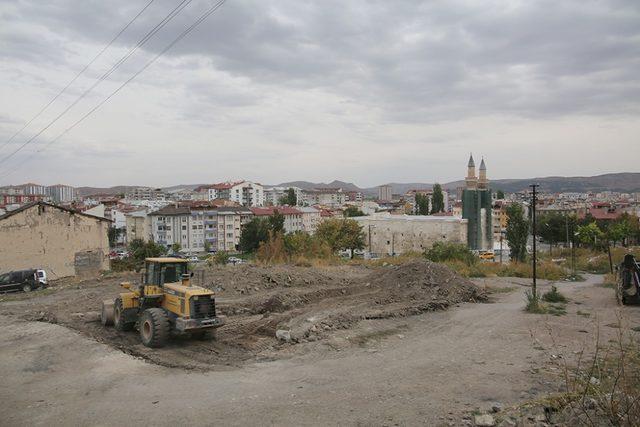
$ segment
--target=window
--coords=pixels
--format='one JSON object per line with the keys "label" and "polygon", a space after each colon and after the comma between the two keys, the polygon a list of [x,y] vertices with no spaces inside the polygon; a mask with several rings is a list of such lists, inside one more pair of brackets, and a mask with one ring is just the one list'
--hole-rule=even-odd
{"label": "window", "polygon": [[183,231],[187,229],[187,226],[185,225],[183,225],[182,228]]}
{"label": "window", "polygon": [[227,233],[227,238],[233,238],[233,233]]}

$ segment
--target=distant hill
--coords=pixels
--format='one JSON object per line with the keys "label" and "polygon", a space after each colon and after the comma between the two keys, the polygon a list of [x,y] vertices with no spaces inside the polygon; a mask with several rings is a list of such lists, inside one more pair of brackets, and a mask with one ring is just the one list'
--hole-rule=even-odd
{"label": "distant hill", "polygon": [[287,182],[275,185],[268,185],[265,187],[296,187],[308,190],[316,188],[341,188],[345,191],[362,191],[362,189],[352,183],[343,182],[342,181],[335,180],[329,183],[316,183],[305,181],[297,181]]}
{"label": "distant hill", "polygon": [[[540,190],[544,192],[598,192],[602,191],[635,192],[640,192],[640,173],[613,173],[589,177],[544,177],[524,179],[503,179],[490,181],[490,187],[495,190],[499,189],[509,193],[528,189],[529,184],[534,183],[540,184]],[[377,195],[378,187],[361,188],[352,183],[335,180],[328,183],[315,183],[307,181],[294,181],[273,185],[265,185],[265,187],[284,187],[295,186],[303,189],[324,188],[341,188],[345,191],[360,191],[368,195]],[[91,187],[80,187],[76,189],[80,196],[95,194],[118,194],[125,193],[137,186],[116,186],[107,188]],[[431,189],[434,183],[390,183],[393,194],[403,194],[412,189]],[[185,184],[162,188],[167,191],[173,191],[181,189],[193,189],[202,184]],[[464,185],[464,181],[460,180],[442,184],[444,189],[453,190]]]}
{"label": "distant hill", "polygon": [[[589,177],[545,177],[526,179],[512,179],[492,180],[490,183],[491,188],[498,189],[508,192],[515,192],[528,189],[530,184],[535,183],[540,184],[540,190],[544,192],[597,192],[606,191],[629,192],[640,192],[640,173],[613,173]],[[448,189],[455,189],[456,187],[464,185],[464,181],[456,181],[443,185]]]}

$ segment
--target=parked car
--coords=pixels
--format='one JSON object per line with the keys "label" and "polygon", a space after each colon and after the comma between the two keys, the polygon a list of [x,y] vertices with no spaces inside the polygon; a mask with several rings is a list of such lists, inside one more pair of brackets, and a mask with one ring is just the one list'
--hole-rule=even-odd
{"label": "parked car", "polygon": [[37,279],[42,286],[47,286],[48,284],[47,278],[46,271],[42,269],[38,269],[37,271],[36,269]]}
{"label": "parked car", "polygon": [[[8,272],[0,275],[0,291],[4,292],[11,291],[17,291],[21,290],[25,292],[29,292],[40,287],[44,287],[45,286],[40,280],[38,276],[38,270],[34,269],[29,269],[25,270],[21,270]],[[45,274],[45,282],[46,280],[46,272]]]}
{"label": "parked car", "polygon": [[188,256],[188,261],[192,263],[197,263],[201,260],[196,256],[190,256],[189,258]]}
{"label": "parked car", "polygon": [[234,264],[232,265],[238,264],[242,264],[244,261],[241,259],[237,257],[232,256],[228,258],[227,263],[230,264]]}

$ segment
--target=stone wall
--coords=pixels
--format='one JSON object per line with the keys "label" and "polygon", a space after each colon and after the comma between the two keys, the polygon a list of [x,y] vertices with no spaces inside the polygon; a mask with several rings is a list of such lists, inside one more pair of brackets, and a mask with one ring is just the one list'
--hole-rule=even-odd
{"label": "stone wall", "polygon": [[36,205],[12,215],[0,221],[0,272],[31,268],[41,268],[46,270],[48,277],[52,279],[74,275],[89,276],[97,274],[101,270],[109,270],[108,221],[100,220],[47,205]]}

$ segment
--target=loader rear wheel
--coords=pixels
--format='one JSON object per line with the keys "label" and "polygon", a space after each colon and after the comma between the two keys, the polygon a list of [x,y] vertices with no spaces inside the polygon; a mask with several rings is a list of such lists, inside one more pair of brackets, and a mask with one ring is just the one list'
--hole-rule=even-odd
{"label": "loader rear wheel", "polygon": [[170,335],[170,326],[169,319],[165,311],[160,308],[149,308],[143,312],[140,321],[139,330],[142,343],[148,347],[157,348],[165,345]]}
{"label": "loader rear wheel", "polygon": [[101,313],[100,319],[103,326],[109,326],[113,325],[114,321],[114,300],[106,300],[102,302]]}
{"label": "loader rear wheel", "polygon": [[134,322],[126,322],[122,300],[121,298],[116,298],[114,305],[114,319],[113,321],[115,329],[119,331],[128,331],[132,330],[135,324]]}

